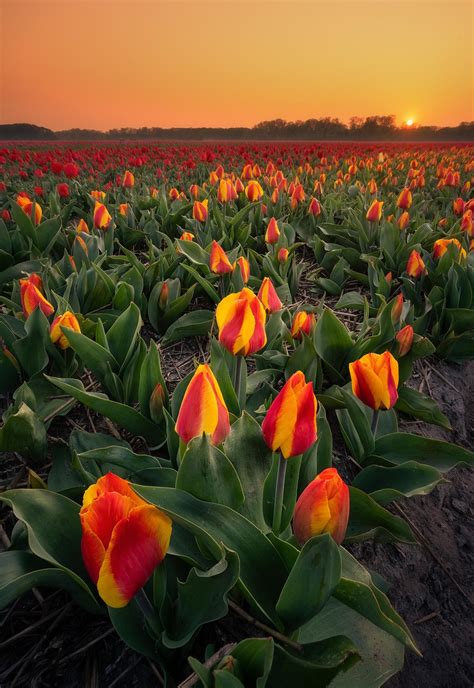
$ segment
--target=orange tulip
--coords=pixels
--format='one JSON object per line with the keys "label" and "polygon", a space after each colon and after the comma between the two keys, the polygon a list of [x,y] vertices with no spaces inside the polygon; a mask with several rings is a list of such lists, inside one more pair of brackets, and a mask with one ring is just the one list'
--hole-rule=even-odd
{"label": "orange tulip", "polygon": [[411,325],[407,325],[399,331],[396,335],[396,339],[398,343],[399,348],[398,349],[399,356],[402,357],[408,353],[411,349],[413,343],[414,333],[413,327]]}
{"label": "orange tulip", "polygon": [[179,240],[194,241],[192,240],[196,237],[195,236],[193,233],[186,231],[182,233],[182,234],[179,238],[181,239]]}
{"label": "orange tulip", "polygon": [[283,247],[279,249],[277,256],[278,261],[281,263],[285,263],[288,259],[289,253],[288,249],[284,247]]}
{"label": "orange tulip", "polygon": [[361,401],[375,411],[392,408],[398,398],[397,390],[399,379],[398,361],[386,350],[383,354],[371,353],[365,355],[361,358],[349,364],[349,370],[352,383],[352,391]]}
{"label": "orange tulip", "polygon": [[374,178],[373,178],[368,182],[367,187],[368,192],[372,195],[375,195],[377,192],[377,184]]}
{"label": "orange tulip", "polygon": [[93,190],[90,194],[93,199],[100,201],[105,199],[106,195],[107,194],[103,191],[97,190]]}
{"label": "orange tulip", "polygon": [[458,250],[458,260],[464,259],[466,256],[466,252],[458,240],[454,238],[449,239],[439,239],[434,243],[433,250],[433,256],[436,260],[443,256],[451,245],[455,246]]}
{"label": "orange tulip", "polygon": [[366,219],[370,222],[379,222],[382,217],[383,201],[374,200],[370,206],[366,214]]}
{"label": "orange tulip", "polygon": [[397,203],[397,207],[403,210],[407,210],[411,207],[412,203],[412,194],[410,189],[405,187],[401,192],[398,198]]}
{"label": "orange tulip", "polygon": [[50,338],[53,344],[58,344],[62,350],[67,349],[70,345],[66,335],[62,332],[61,327],[68,328],[80,333],[80,327],[76,317],[71,311],[67,311],[63,314],[58,316],[54,319],[50,329]]}
{"label": "orange tulip", "polygon": [[258,181],[252,180],[245,188],[245,193],[247,198],[250,202],[254,202],[260,200],[263,196],[263,189]]}
{"label": "orange tulip", "polygon": [[295,339],[302,339],[302,334],[310,335],[316,323],[316,319],[315,314],[305,311],[298,311],[294,316],[291,329],[291,336]]}
{"label": "orange tulip", "polygon": [[419,252],[415,250],[413,250],[410,255],[407,263],[406,270],[407,274],[411,277],[416,279],[428,273],[424,262]]}
{"label": "orange tulip", "polygon": [[85,220],[81,218],[78,223],[76,229],[77,232],[81,232],[89,234],[90,232],[89,228]]}
{"label": "orange tulip", "polygon": [[218,186],[217,195],[218,200],[223,203],[232,201],[237,198],[237,193],[231,180],[229,179],[221,179]]}
{"label": "orange tulip", "polygon": [[41,206],[37,203],[32,201],[27,197],[18,195],[16,200],[18,204],[26,215],[31,218],[33,214],[33,221],[35,225],[39,224],[42,218],[42,210]]}
{"label": "orange tulip", "polygon": [[317,402],[311,382],[306,382],[303,372],[297,371],[288,380],[270,406],[262,424],[263,437],[267,445],[273,452],[280,451],[285,459],[302,454],[317,440],[317,424],[316,420]]}
{"label": "orange tulip", "polygon": [[119,205],[119,214],[123,216],[127,216],[128,210],[128,203],[123,203]]}
{"label": "orange tulip", "polygon": [[463,199],[459,197],[453,200],[453,210],[456,215],[461,216],[463,213],[465,204]]}
{"label": "orange tulip", "polygon": [[47,318],[54,312],[54,308],[50,302],[44,297],[40,290],[42,286],[41,278],[34,273],[26,279],[19,279],[20,289],[20,295],[23,313],[26,319],[38,306]]}
{"label": "orange tulip", "polygon": [[211,436],[211,442],[215,445],[221,444],[227,436],[230,430],[229,414],[218,383],[209,366],[205,364],[199,365],[185,392],[178,415],[175,427],[176,432],[183,442],[187,443],[192,439],[200,436],[204,433]]}
{"label": "orange tulip", "polygon": [[194,201],[193,208],[193,218],[200,222],[205,222],[208,217],[208,199],[201,202],[196,200]]}
{"label": "orange tulip", "polygon": [[103,204],[96,200],[93,215],[94,227],[105,230],[109,227],[112,219],[110,214],[107,209]]}
{"label": "orange tulip", "polygon": [[265,234],[265,242],[268,244],[275,244],[278,242],[280,235],[280,231],[277,222],[275,218],[271,218],[267,226]]}
{"label": "orange tulip", "polygon": [[218,242],[214,240],[211,245],[210,258],[210,268],[212,272],[222,275],[228,273],[232,272],[234,268],[230,262],[228,258],[226,253]]}
{"label": "orange tulip", "polygon": [[469,209],[464,212],[462,218],[460,228],[467,233],[468,237],[473,238],[474,236],[474,232],[473,211]]}
{"label": "orange tulip", "polygon": [[131,488],[127,481],[109,472],[100,478],[85,491],[80,516],[82,531],[81,551],[85,566],[92,580],[96,585],[100,596],[108,606],[115,608],[124,607],[145,584],[157,566],[161,563],[168,549],[172,528],[172,523],[168,516],[138,496]]}
{"label": "orange tulip", "polygon": [[248,260],[243,256],[242,256],[237,259],[236,263],[239,267],[243,283],[247,285],[250,275],[250,265]]}
{"label": "orange tulip", "polygon": [[133,173],[127,170],[124,174],[122,182],[122,186],[125,188],[131,188],[133,187],[135,183],[135,179]]}
{"label": "orange tulip", "polygon": [[258,297],[262,303],[266,311],[269,313],[277,312],[281,309],[283,305],[270,278],[269,277],[265,277],[262,282],[258,293]]}
{"label": "orange tulip", "polygon": [[400,319],[402,313],[404,301],[403,296],[400,292],[394,301],[391,315],[392,323],[398,323]]}
{"label": "orange tulip", "polygon": [[409,213],[405,210],[400,216],[398,219],[397,223],[400,230],[403,231],[408,225],[410,220]]}
{"label": "orange tulip", "polygon": [[339,546],[343,542],[347,528],[350,509],[350,495],[348,486],[341,478],[336,468],[326,468],[304,489],[297,501],[294,512],[293,521],[293,530],[296,539],[301,546],[312,537],[328,532]]}
{"label": "orange tulip", "polygon": [[194,184],[190,186],[189,191],[191,196],[195,199],[197,199],[199,195],[200,191],[200,189],[198,185],[196,184]]}
{"label": "orange tulip", "polygon": [[321,207],[319,202],[316,198],[312,197],[309,204],[308,213],[314,216],[319,216],[321,212]]}
{"label": "orange tulip", "polygon": [[254,353],[264,347],[267,341],[265,329],[266,319],[265,310],[259,298],[245,287],[241,292],[230,294],[219,303],[216,310],[216,318],[219,331],[219,342],[234,355],[246,355]]}

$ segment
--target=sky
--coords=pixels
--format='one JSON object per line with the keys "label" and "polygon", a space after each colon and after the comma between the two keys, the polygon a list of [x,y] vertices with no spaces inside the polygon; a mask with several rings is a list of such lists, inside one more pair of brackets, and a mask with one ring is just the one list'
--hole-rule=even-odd
{"label": "sky", "polygon": [[126,126],[250,126],[262,120],[281,118],[290,120],[329,116],[348,121],[351,116],[394,115],[398,124],[410,118],[421,124],[454,125],[474,118],[474,2],[470,0],[396,0],[284,0],[222,0],[216,1],[170,0],[0,0],[0,123],[29,122],[57,130],[74,127],[104,129]]}

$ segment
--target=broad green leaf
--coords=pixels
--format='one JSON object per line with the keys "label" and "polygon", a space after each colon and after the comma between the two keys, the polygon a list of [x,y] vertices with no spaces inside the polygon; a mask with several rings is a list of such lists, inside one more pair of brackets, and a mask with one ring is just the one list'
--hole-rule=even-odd
{"label": "broad green leaf", "polygon": [[429,465],[442,472],[448,471],[459,463],[470,465],[474,464],[474,452],[459,446],[447,442],[409,433],[392,433],[379,438],[375,442],[374,454],[371,459],[381,458],[390,463],[397,465],[413,460],[425,465]]}
{"label": "broad green leaf", "polygon": [[355,487],[350,487],[350,513],[345,542],[353,542],[370,539],[380,542],[396,541],[410,543],[417,542],[409,526],[404,520],[388,511],[381,506],[368,495]]}
{"label": "broad green leaf", "polygon": [[185,337],[207,335],[214,319],[214,312],[207,310],[197,310],[186,314],[177,319],[168,329],[162,341],[162,345],[166,346]]}
{"label": "broad green leaf", "polygon": [[398,399],[395,408],[399,411],[423,420],[426,422],[435,424],[445,428],[451,431],[451,426],[449,420],[446,415],[442,413],[436,401],[427,396],[422,394],[417,390],[404,385],[398,388]]}
{"label": "broad green leaf", "polygon": [[330,365],[332,370],[338,372],[340,377],[344,378],[347,371],[345,365],[346,358],[353,345],[353,342],[349,333],[346,328],[331,310],[325,309],[317,322],[315,332],[315,345],[316,351],[323,361]]}
{"label": "broad green leaf", "polygon": [[442,474],[434,468],[428,465],[424,465],[415,461],[408,461],[405,463],[391,467],[378,466],[372,465],[363,469],[353,480],[353,486],[366,492],[376,501],[380,504],[385,504],[401,497],[409,497],[420,494],[425,495],[430,493],[438,483],[443,480]]}
{"label": "broad green leaf", "polygon": [[21,403],[19,410],[15,413],[10,415],[4,424],[0,429],[0,450],[7,452],[8,451],[17,452],[28,459],[32,459],[40,463],[42,462],[46,455],[47,445],[47,438],[45,426],[38,416],[31,409],[27,404]]}

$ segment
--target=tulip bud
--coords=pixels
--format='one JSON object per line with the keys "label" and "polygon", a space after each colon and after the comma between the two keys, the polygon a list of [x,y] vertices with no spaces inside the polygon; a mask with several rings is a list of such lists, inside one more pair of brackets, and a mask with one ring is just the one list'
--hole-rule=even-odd
{"label": "tulip bud", "polygon": [[302,454],[310,448],[317,438],[317,424],[316,420],[317,402],[311,382],[306,382],[303,372],[297,371],[288,380],[272,403],[262,424],[263,437],[268,447],[274,452],[279,450],[285,459]]}
{"label": "tulip bud", "polygon": [[248,260],[243,256],[242,256],[237,259],[236,263],[239,267],[243,283],[247,285],[250,275],[250,265]]}
{"label": "tulip bud", "polygon": [[375,411],[392,408],[398,399],[398,392],[399,372],[398,363],[390,352],[386,351],[382,354],[370,353],[349,364],[349,370],[352,383],[353,394]]}
{"label": "tulip bud", "polygon": [[128,203],[123,203],[119,205],[119,214],[123,216],[127,216],[129,205],[128,207]]}
{"label": "tulip bud", "polygon": [[309,336],[311,333],[316,323],[316,319],[315,314],[305,311],[298,311],[294,316],[291,329],[291,336],[295,339],[302,339],[303,333]]}
{"label": "tulip bud", "polygon": [[230,262],[226,253],[218,242],[214,240],[211,245],[210,258],[210,267],[211,271],[217,274],[221,275],[232,272],[234,268]]}
{"label": "tulip bud", "polygon": [[277,256],[278,261],[281,263],[285,263],[288,259],[289,253],[288,249],[284,247],[283,247],[279,249]]}
{"label": "tulip bud", "polygon": [[76,229],[77,232],[81,232],[89,234],[90,232],[89,228],[85,220],[81,218],[78,223]]}
{"label": "tulip bud", "polygon": [[470,238],[474,237],[474,232],[473,211],[469,209],[464,212],[462,218],[460,226],[461,230],[465,231]]}
{"label": "tulip bud", "polygon": [[161,289],[158,304],[159,302],[159,308],[163,311],[165,310],[168,303],[169,295],[169,289],[168,282],[164,281]]}
{"label": "tulip bud", "polygon": [[254,202],[260,200],[263,196],[263,189],[258,181],[251,180],[245,189],[245,193],[247,198],[250,202]]}
{"label": "tulip bud", "polygon": [[122,187],[127,188],[131,188],[133,187],[135,183],[135,179],[133,173],[127,170],[124,174],[122,182]]}
{"label": "tulip bud", "polygon": [[66,198],[70,195],[68,183],[61,183],[56,185],[56,189],[58,194],[60,198]]}
{"label": "tulip bud", "polygon": [[127,481],[109,472],[100,478],[85,491],[80,516],[82,531],[81,551],[85,566],[91,579],[97,586],[99,595],[110,608],[123,608],[145,584],[155,569],[162,561],[168,549],[172,530],[172,523],[168,516],[138,496],[131,488]]}
{"label": "tulip bud", "polygon": [[407,210],[411,207],[412,203],[412,194],[409,188],[404,188],[401,192],[398,198],[397,203],[397,207],[403,210]]}
{"label": "tulip bud", "polygon": [[196,200],[194,201],[193,208],[193,218],[200,222],[205,222],[208,217],[208,199],[201,202]]}
{"label": "tulip bud", "polygon": [[110,214],[107,209],[103,204],[96,200],[93,215],[93,220],[95,228],[106,230],[109,226],[112,219]]}
{"label": "tulip bud", "polygon": [[219,332],[219,342],[234,355],[246,355],[254,353],[264,347],[267,341],[265,328],[266,320],[265,310],[259,298],[245,287],[241,292],[230,294],[219,303],[216,310],[216,319]]}
{"label": "tulip bud", "polygon": [[410,220],[409,213],[405,210],[400,216],[397,223],[400,230],[403,231],[408,225]]}
{"label": "tulip bud", "polygon": [[160,422],[163,416],[163,408],[165,403],[166,395],[164,391],[163,386],[159,383],[157,383],[152,392],[150,397],[149,404],[150,418],[156,423]]}
{"label": "tulip bud", "polygon": [[321,211],[321,207],[319,202],[317,198],[311,197],[308,209],[308,213],[316,217],[320,215]]}
{"label": "tulip bud", "polygon": [[412,325],[407,325],[399,331],[396,335],[396,339],[399,345],[398,352],[400,357],[402,357],[410,351],[412,347],[414,335],[414,331]]}
{"label": "tulip bud", "polygon": [[178,199],[180,195],[179,191],[175,188],[174,187],[169,190],[169,197],[171,201],[174,201]]}
{"label": "tulip bud", "polygon": [[43,296],[40,290],[41,286],[41,278],[37,275],[33,274],[27,279],[19,279],[20,289],[20,295],[23,313],[26,319],[38,306],[47,318],[54,312],[54,308],[50,302]]}
{"label": "tulip bud", "polygon": [[270,278],[266,276],[263,280],[258,293],[258,297],[262,303],[266,311],[269,313],[277,312],[281,309],[283,305]]}
{"label": "tulip bud", "polygon": [[368,192],[372,195],[375,195],[377,192],[377,184],[374,178],[372,178],[369,182],[367,186],[367,188]]}
{"label": "tulip bud", "polygon": [[33,214],[33,221],[35,225],[39,224],[42,218],[42,208],[38,203],[31,201],[28,197],[24,196],[18,195],[16,201],[26,215],[31,218]]}
{"label": "tulip bud", "polygon": [[3,209],[0,214],[1,218],[6,222],[10,221],[11,220],[11,216],[10,212],[6,209]]}
{"label": "tulip bud", "polygon": [[106,195],[107,194],[103,191],[99,190],[94,190],[90,192],[91,197],[95,200],[100,201],[105,199]]}
{"label": "tulip bud", "polygon": [[391,285],[393,278],[392,272],[388,272],[385,276],[385,280],[389,286]]}
{"label": "tulip bud", "polygon": [[313,536],[329,533],[339,546],[345,538],[348,523],[350,508],[350,495],[348,486],[341,478],[336,468],[326,468],[310,482],[300,495],[295,506],[293,521],[293,530],[296,539],[301,546]]}
{"label": "tulip bud", "polygon": [[193,241],[195,237],[195,236],[193,233],[186,231],[182,233],[182,234],[179,238],[181,239],[179,240]]}
{"label": "tulip bud", "polygon": [[275,244],[278,242],[280,235],[280,231],[277,222],[275,218],[271,218],[266,229],[265,236],[265,242],[270,245]]}
{"label": "tulip bud", "polygon": [[237,178],[235,182],[235,190],[237,194],[244,192],[244,186],[240,178]]}
{"label": "tulip bud", "polygon": [[374,200],[370,206],[366,214],[366,219],[370,222],[379,222],[382,217],[383,201]]}
{"label": "tulip bud", "polygon": [[53,322],[50,328],[50,338],[53,344],[57,343],[63,350],[67,349],[70,345],[66,335],[62,332],[61,327],[68,328],[80,333],[80,327],[76,317],[72,312],[66,311],[65,313],[56,317]]}
{"label": "tulip bud", "polygon": [[463,214],[464,210],[464,200],[459,197],[453,200],[453,210],[456,215],[460,216]]}
{"label": "tulip bud", "polygon": [[407,274],[411,277],[417,279],[428,273],[424,262],[419,252],[415,250],[413,250],[410,255],[407,263],[406,270]]}
{"label": "tulip bud", "polygon": [[399,322],[402,313],[404,300],[403,301],[403,296],[400,292],[396,298],[393,303],[394,304],[392,310],[391,315],[392,323],[394,324]]}
{"label": "tulip bud", "polygon": [[229,414],[218,383],[209,366],[205,364],[199,365],[185,392],[178,415],[175,427],[176,432],[183,442],[187,443],[192,439],[200,436],[204,433],[211,436],[211,442],[215,445],[221,444],[227,436],[230,430]]}

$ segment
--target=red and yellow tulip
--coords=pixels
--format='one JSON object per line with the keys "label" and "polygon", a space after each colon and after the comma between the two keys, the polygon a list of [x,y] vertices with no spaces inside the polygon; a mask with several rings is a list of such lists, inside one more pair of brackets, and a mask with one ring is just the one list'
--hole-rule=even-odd
{"label": "red and yellow tulip", "polygon": [[105,205],[96,200],[93,215],[93,221],[96,228],[104,230],[108,228],[111,222],[112,218]]}
{"label": "red and yellow tulip", "polygon": [[187,388],[181,404],[175,427],[176,432],[183,442],[187,443],[192,439],[200,436],[204,433],[211,436],[211,442],[215,445],[221,444],[227,436],[230,430],[229,414],[218,383],[209,366],[204,364],[199,365]]}
{"label": "red and yellow tulip", "polygon": [[447,251],[450,246],[455,246],[458,250],[458,260],[460,261],[466,257],[466,252],[459,241],[455,238],[444,239],[439,239],[434,242],[433,249],[433,257],[437,259],[441,258]]}
{"label": "red and yellow tulip", "polygon": [[251,180],[245,188],[245,193],[247,198],[250,202],[254,202],[260,200],[263,196],[263,190],[259,182],[255,180]]}
{"label": "red and yellow tulip", "polygon": [[392,408],[398,399],[398,392],[399,372],[398,363],[388,350],[381,354],[373,353],[368,353],[361,358],[349,364],[349,370],[352,383],[352,391],[361,401],[375,411]]}
{"label": "red and yellow tulip", "polygon": [[316,319],[315,314],[305,311],[299,311],[294,315],[291,330],[291,336],[295,339],[302,339],[302,334],[310,335],[316,323]]}
{"label": "red and yellow tulip", "polygon": [[262,430],[265,442],[273,452],[280,451],[285,459],[304,453],[317,440],[317,424],[316,420],[317,408],[317,402],[311,382],[306,382],[303,372],[297,371],[288,380],[270,406],[262,424]]}
{"label": "red and yellow tulip", "polygon": [[396,335],[396,340],[398,344],[398,354],[401,358],[408,353],[412,347],[414,335],[414,331],[412,325],[405,325]]}
{"label": "red and yellow tulip", "polygon": [[128,170],[126,170],[123,177],[122,182],[122,187],[127,188],[131,188],[133,187],[135,183],[135,179],[133,173]]}
{"label": "red and yellow tulip", "polygon": [[401,192],[397,200],[397,207],[403,210],[407,210],[411,207],[412,203],[412,194],[409,188],[405,187]]}
{"label": "red and yellow tulip", "polygon": [[218,304],[216,311],[216,319],[219,332],[219,342],[234,355],[246,355],[254,353],[264,347],[267,340],[265,328],[266,320],[265,310],[259,298],[247,288],[243,288],[241,292],[231,293]]}
{"label": "red and yellow tulip", "polygon": [[265,243],[272,245],[277,243],[279,239],[280,235],[280,231],[277,222],[275,218],[271,218],[267,226],[265,234]]}
{"label": "red and yellow tulip", "polygon": [[382,201],[374,200],[370,206],[366,214],[366,219],[370,222],[378,222],[381,220],[383,207],[384,202]]}
{"label": "red and yellow tulip", "polygon": [[41,292],[42,286],[41,278],[34,273],[26,279],[19,279],[20,289],[20,295],[23,313],[26,319],[37,308],[39,308],[47,318],[55,311],[53,305],[45,298]]}
{"label": "red and yellow tulip", "polygon": [[258,293],[258,297],[262,303],[266,311],[269,313],[277,312],[281,309],[283,305],[270,278],[269,277],[265,277],[262,282]]}
{"label": "red and yellow tulip", "polygon": [[203,223],[207,221],[208,215],[208,199],[201,201],[196,200],[194,201],[192,214],[194,219],[198,221]]}
{"label": "red and yellow tulip", "polygon": [[246,285],[250,277],[250,265],[248,260],[243,256],[242,256],[237,259],[236,264],[239,268],[243,283]]}
{"label": "red and yellow tulip", "polygon": [[66,335],[62,332],[61,327],[65,327],[73,330],[76,332],[80,332],[80,328],[79,323],[75,315],[71,311],[67,311],[63,314],[58,316],[54,319],[50,329],[50,338],[53,344],[58,344],[62,350],[67,349],[70,345]]}
{"label": "red and yellow tulip", "polygon": [[298,543],[302,545],[313,536],[329,533],[338,545],[342,543],[346,533],[350,509],[350,495],[348,486],[341,478],[336,468],[326,468],[309,483],[298,499],[295,507],[293,519],[293,532]]}
{"label": "red and yellow tulip", "polygon": [[413,278],[417,279],[428,273],[424,262],[419,252],[414,249],[411,253],[407,262],[406,271],[409,276]]}
{"label": "red and yellow tulip", "polygon": [[81,551],[85,566],[101,597],[108,606],[115,608],[124,607],[145,584],[155,569],[162,561],[168,549],[172,530],[172,522],[164,513],[138,496],[131,488],[127,481],[112,473],[108,473],[99,479],[85,491],[80,516],[82,531]]}
{"label": "red and yellow tulip", "polygon": [[210,258],[210,263],[209,263],[211,271],[217,274],[221,275],[232,272],[234,268],[231,262],[230,262],[226,253],[218,242],[214,240],[211,245]]}

